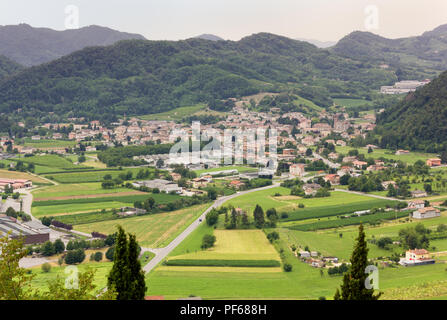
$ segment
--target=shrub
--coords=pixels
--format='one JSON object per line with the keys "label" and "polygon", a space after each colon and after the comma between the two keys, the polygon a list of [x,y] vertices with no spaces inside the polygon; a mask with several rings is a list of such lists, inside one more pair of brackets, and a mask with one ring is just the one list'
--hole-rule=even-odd
{"label": "shrub", "polygon": [[274,231],[270,233],[267,236],[267,237],[271,244],[274,240],[278,240],[279,239],[279,235],[278,232]]}
{"label": "shrub", "polygon": [[111,247],[107,250],[105,255],[108,260],[113,261],[115,248],[113,245],[112,247]]}
{"label": "shrub", "polygon": [[84,261],[85,257],[85,253],[84,249],[80,248],[79,249],[68,251],[65,257],[65,263],[68,264],[74,264],[81,263]]}
{"label": "shrub", "polygon": [[65,251],[65,246],[61,239],[57,239],[54,243],[54,250],[56,254],[57,254],[61,253]]}
{"label": "shrub", "polygon": [[94,254],[94,259],[93,257],[94,261],[100,262],[98,261],[101,261],[103,258],[103,253],[99,251],[95,253]]}
{"label": "shrub", "polygon": [[286,262],[283,266],[284,271],[287,272],[291,272],[293,268],[291,264],[287,263]]}
{"label": "shrub", "polygon": [[201,248],[204,249],[210,248],[213,247],[216,240],[216,237],[213,235],[205,234],[202,239],[202,243]]}
{"label": "shrub", "polygon": [[55,249],[53,243],[51,241],[47,241],[42,245],[42,249],[41,251],[42,255],[47,256],[51,256],[55,254]]}
{"label": "shrub", "polygon": [[51,270],[51,265],[48,263],[44,263],[41,267],[42,271],[45,273],[49,273]]}

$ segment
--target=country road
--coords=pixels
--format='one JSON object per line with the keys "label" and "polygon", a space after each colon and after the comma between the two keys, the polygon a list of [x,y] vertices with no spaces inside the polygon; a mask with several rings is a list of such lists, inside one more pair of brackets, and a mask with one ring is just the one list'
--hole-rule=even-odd
{"label": "country road", "polygon": [[377,195],[371,194],[355,191],[348,190],[344,189],[334,189],[334,191],[344,192],[354,194],[366,196],[374,198],[386,200],[390,200],[397,201],[406,202],[406,200],[399,199],[395,198],[388,197]]}
{"label": "country road", "polygon": [[240,192],[229,196],[219,198],[206,210],[190,225],[178,236],[170,243],[166,247],[162,248],[152,249],[144,248],[143,251],[150,251],[155,253],[156,255],[148,264],[143,267],[143,270],[148,273],[173,251],[185,238],[189,235],[202,223],[206,223],[205,220],[206,215],[211,209],[216,208],[220,206],[227,201],[240,196],[250,193],[258,191],[263,190],[274,188],[279,186],[279,183],[277,183],[269,186]]}

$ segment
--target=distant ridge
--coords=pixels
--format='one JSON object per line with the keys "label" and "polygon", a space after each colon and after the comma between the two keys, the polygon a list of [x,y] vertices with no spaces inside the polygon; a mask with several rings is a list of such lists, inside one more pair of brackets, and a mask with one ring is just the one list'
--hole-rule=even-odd
{"label": "distant ridge", "polygon": [[144,40],[145,38],[140,35],[121,32],[108,28],[94,25],[77,29],[58,31],[47,28],[35,28],[27,24],[0,26],[0,54],[24,66],[33,66],[48,62],[59,58],[63,56],[90,46],[104,46],[111,45],[121,40],[138,39]]}
{"label": "distant ridge", "polygon": [[205,39],[203,40],[218,41],[225,41],[224,39],[218,36],[211,34],[204,34],[197,36],[194,38]]}
{"label": "distant ridge", "polygon": [[312,39],[300,38],[296,38],[296,40],[303,41],[310,43],[318,47],[319,48],[328,48],[333,46],[337,44],[337,41],[323,41]]}

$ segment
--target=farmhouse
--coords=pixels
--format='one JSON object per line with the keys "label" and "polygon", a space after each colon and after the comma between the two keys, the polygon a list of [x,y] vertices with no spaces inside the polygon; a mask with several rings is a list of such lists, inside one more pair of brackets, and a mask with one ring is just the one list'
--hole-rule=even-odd
{"label": "farmhouse", "polygon": [[359,169],[362,169],[362,167],[367,165],[367,162],[363,161],[356,160],[352,162],[353,166]]}
{"label": "farmhouse", "polygon": [[303,186],[303,189],[306,195],[315,195],[317,192],[321,187],[319,184],[312,183],[308,183]]}
{"label": "farmhouse", "polygon": [[395,188],[397,188],[397,185],[395,181],[383,181],[381,184],[384,190],[388,190],[389,186],[391,185]]}
{"label": "farmhouse", "polygon": [[408,266],[431,264],[435,263],[435,260],[431,259],[427,250],[423,249],[413,249],[415,250],[410,250],[406,251],[406,255],[405,258],[401,258],[400,262],[399,262],[401,265]]}
{"label": "farmhouse", "polygon": [[32,181],[25,179],[14,179],[0,178],[0,190],[4,190],[6,186],[10,187],[12,186],[14,190],[19,189],[26,188],[30,188],[33,186]]}
{"label": "farmhouse", "polygon": [[423,200],[413,200],[408,202],[408,206],[409,208],[413,208],[420,209],[425,207],[425,201]]}
{"label": "farmhouse", "polygon": [[414,190],[416,191],[411,191],[411,196],[414,198],[427,197],[427,193],[424,191],[418,190]]}
{"label": "farmhouse", "polygon": [[329,174],[325,176],[324,179],[327,183],[328,180],[331,184],[332,185],[339,185],[340,183],[340,176],[337,174]]}
{"label": "farmhouse", "polygon": [[244,186],[245,186],[245,183],[239,180],[232,180],[229,184],[230,187],[234,187],[235,189],[239,189]]}
{"label": "farmhouse", "polygon": [[191,181],[193,188],[207,187],[206,186],[208,185],[209,181],[208,179],[202,178],[195,178]]}
{"label": "farmhouse", "polygon": [[405,150],[399,149],[401,150],[397,150],[395,154],[398,155],[402,155],[411,153],[407,150]]}
{"label": "farmhouse", "polygon": [[424,208],[421,208],[413,212],[413,218],[418,219],[424,219],[428,218],[439,217],[440,216],[440,212],[439,210],[432,207],[428,207]]}
{"label": "farmhouse", "polygon": [[303,164],[293,164],[289,167],[289,171],[292,176],[300,177],[304,175],[305,173],[305,165]]}
{"label": "farmhouse", "polygon": [[435,158],[431,158],[433,159],[428,159],[426,162],[427,166],[431,167],[436,166],[440,166],[441,164],[441,159]]}

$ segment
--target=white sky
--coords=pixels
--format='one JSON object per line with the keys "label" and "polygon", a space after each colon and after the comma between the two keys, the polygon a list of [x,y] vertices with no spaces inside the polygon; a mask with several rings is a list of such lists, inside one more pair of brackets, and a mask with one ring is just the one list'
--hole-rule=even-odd
{"label": "white sky", "polygon": [[66,14],[65,9],[67,5],[76,5],[79,9],[79,23],[80,27],[96,24],[127,32],[138,33],[151,40],[175,40],[188,38],[204,33],[215,34],[225,39],[238,40],[242,37],[259,32],[269,32],[295,38],[303,38],[335,41],[355,30],[367,31],[365,24],[366,19],[365,8],[370,5],[375,5],[378,9],[377,29],[368,30],[389,38],[394,38],[418,35],[447,22],[447,0],[0,0],[0,25],[27,23],[35,27],[47,27],[59,30],[65,29]]}

